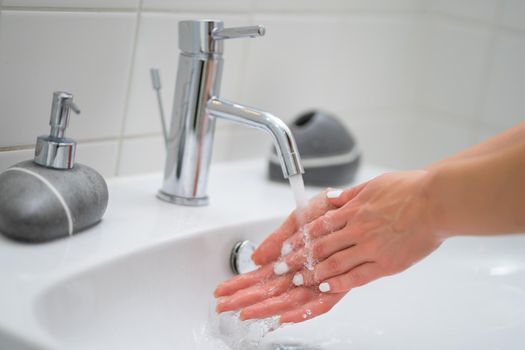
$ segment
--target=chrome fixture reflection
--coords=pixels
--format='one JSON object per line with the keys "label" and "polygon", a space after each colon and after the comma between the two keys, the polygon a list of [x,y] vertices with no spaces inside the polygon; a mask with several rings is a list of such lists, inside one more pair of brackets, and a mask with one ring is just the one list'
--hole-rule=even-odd
{"label": "chrome fixture reflection", "polygon": [[67,92],[60,91],[56,91],[53,95],[52,105],[49,126],[50,124],[50,134],[39,136],[36,143],[35,150],[34,162],[45,167],[57,169],[70,169],[74,167],[76,147],[76,142],[72,139],[65,137],[65,132],[69,124],[70,110],[73,110],[76,114],[80,114],[80,110],[77,105],[73,102],[73,95]]}
{"label": "chrome fixture reflection", "polygon": [[[294,137],[284,122],[272,114],[236,103],[224,100],[219,97],[223,66],[223,39],[258,37],[266,34],[263,26],[254,26],[234,28],[224,28],[221,20],[191,20],[179,22],[179,43],[180,53],[172,115],[171,126],[166,141],[167,152],[163,184],[158,194],[159,198],[169,202],[186,205],[205,205],[208,201],[206,190],[207,180],[211,156],[216,119],[224,119],[268,132],[272,137],[278,153],[284,176],[289,177],[303,172],[303,170]],[[153,69],[151,73],[153,86],[157,93],[161,115],[163,108],[159,97],[160,83],[157,70]]]}
{"label": "chrome fixture reflection", "polygon": [[234,274],[242,274],[253,271],[257,268],[251,257],[254,252],[257,246],[252,242],[247,240],[236,242],[231,252],[230,257],[230,268]]}

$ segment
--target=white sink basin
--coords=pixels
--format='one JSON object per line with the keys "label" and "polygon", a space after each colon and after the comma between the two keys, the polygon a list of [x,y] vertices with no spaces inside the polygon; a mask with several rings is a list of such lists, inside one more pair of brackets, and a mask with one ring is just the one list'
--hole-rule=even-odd
{"label": "white sink basin", "polygon": [[[294,203],[287,187],[265,182],[262,164],[244,163],[213,168],[210,187],[211,205],[205,208],[188,208],[173,206],[156,200],[153,195],[160,181],[158,175],[116,180],[110,183],[110,208],[103,223],[87,232],[67,240],[32,246],[0,240],[0,287],[0,349],[98,349],[171,349],[217,349],[217,344],[206,337],[205,327],[214,304],[211,294],[217,283],[231,276],[229,265],[229,254],[235,242],[242,239],[260,240],[278,225]],[[448,241],[432,256],[400,275],[389,277],[352,291],[328,314],[302,324],[285,327],[270,334],[264,339],[261,349],[287,349],[268,345],[299,343],[305,345],[301,349],[517,349],[522,349],[525,329],[525,236],[500,238],[459,238]],[[378,173],[379,169],[365,168],[359,177],[360,181]]]}
{"label": "white sink basin", "polygon": [[[265,343],[300,343],[318,346],[322,349],[462,349],[522,349],[525,323],[525,239],[521,237],[500,239],[457,239],[446,245],[435,255],[401,275],[385,279],[353,291],[330,314],[303,324],[284,328],[265,339]],[[210,294],[218,282],[230,276],[228,256],[234,243],[243,238],[259,239],[277,225],[277,220],[219,229],[142,251],[92,269],[62,281],[48,290],[36,301],[36,316],[45,329],[68,349],[212,349],[213,342],[203,339],[203,327],[207,321],[212,300]]]}

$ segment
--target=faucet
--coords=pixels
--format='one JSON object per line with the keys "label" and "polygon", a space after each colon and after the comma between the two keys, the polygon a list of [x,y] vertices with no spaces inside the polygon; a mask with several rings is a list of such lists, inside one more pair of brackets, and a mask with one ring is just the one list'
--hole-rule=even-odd
{"label": "faucet", "polygon": [[[225,100],[219,97],[223,66],[223,41],[227,39],[264,36],[266,29],[262,26],[253,26],[233,28],[224,28],[223,22],[218,20],[188,20],[179,22],[179,44],[180,52],[172,114],[171,126],[168,132],[163,121],[167,153],[162,187],[157,194],[158,198],[172,203],[193,206],[207,205],[208,201],[206,187],[211,157],[216,119],[223,119],[267,132],[272,137],[285,179],[304,172],[295,140],[290,130],[282,120],[269,113],[237,103]],[[157,72],[152,68],[153,86],[156,90],[162,119],[163,110],[159,92],[160,82]]]}

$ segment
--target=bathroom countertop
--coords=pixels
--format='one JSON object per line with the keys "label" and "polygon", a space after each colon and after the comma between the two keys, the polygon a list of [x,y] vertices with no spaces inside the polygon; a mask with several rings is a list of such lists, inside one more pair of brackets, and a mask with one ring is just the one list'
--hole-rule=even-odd
{"label": "bathroom countertop", "polygon": [[[149,246],[161,245],[173,239],[194,234],[220,226],[226,226],[272,219],[284,218],[294,207],[294,200],[289,185],[267,181],[267,167],[265,159],[254,160],[213,165],[210,172],[209,187],[210,205],[203,207],[187,207],[170,204],[157,199],[155,195],[160,186],[162,177],[160,173],[108,179],[109,202],[107,211],[102,221],[97,225],[69,238],[38,244],[17,243],[0,235],[0,338],[8,329],[17,330],[23,324],[29,329],[39,330],[37,326],[31,327],[34,320],[26,315],[31,315],[31,302],[50,285],[64,277],[126,255]],[[364,165],[358,173],[355,183],[361,182],[384,172],[382,168]],[[309,197],[323,189],[309,187],[307,193]]]}

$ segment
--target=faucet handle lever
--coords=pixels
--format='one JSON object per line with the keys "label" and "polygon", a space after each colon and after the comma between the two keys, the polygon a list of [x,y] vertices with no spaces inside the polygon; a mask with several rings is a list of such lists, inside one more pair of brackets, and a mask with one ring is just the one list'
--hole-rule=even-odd
{"label": "faucet handle lever", "polygon": [[247,37],[254,38],[266,35],[265,34],[265,27],[261,25],[255,26],[237,27],[229,28],[225,28],[221,29],[217,28],[213,30],[212,35],[213,39],[216,40],[230,39],[239,38],[243,38]]}
{"label": "faucet handle lever", "polygon": [[65,101],[64,104],[76,113],[76,114],[80,114],[81,112],[80,108],[71,100],[73,99],[69,99]]}

